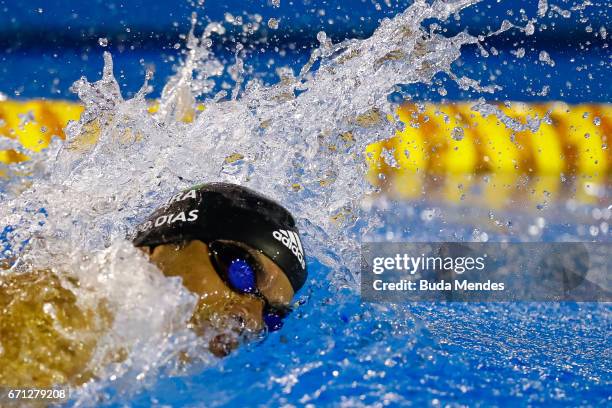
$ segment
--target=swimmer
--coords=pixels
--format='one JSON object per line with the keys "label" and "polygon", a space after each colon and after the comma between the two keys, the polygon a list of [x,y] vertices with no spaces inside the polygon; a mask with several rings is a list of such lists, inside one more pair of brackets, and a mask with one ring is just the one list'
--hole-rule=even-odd
{"label": "swimmer", "polygon": [[[211,183],[194,187],[175,195],[137,228],[133,242],[164,275],[181,277],[183,285],[198,297],[198,301],[189,325],[198,334],[215,333],[209,344],[210,351],[217,356],[225,356],[238,346],[241,339],[267,330],[274,331],[281,328],[295,293],[304,285],[307,275],[303,249],[293,216],[279,204],[247,188],[225,183]],[[113,317],[102,300],[97,310],[84,309],[78,304],[75,294],[63,286],[58,276],[48,270],[35,272],[0,274],[0,387],[45,387],[64,384],[79,385],[95,377],[95,369],[88,364],[94,353],[97,340],[112,324]],[[109,362],[125,360],[125,351],[118,350],[116,355],[107,357]]]}

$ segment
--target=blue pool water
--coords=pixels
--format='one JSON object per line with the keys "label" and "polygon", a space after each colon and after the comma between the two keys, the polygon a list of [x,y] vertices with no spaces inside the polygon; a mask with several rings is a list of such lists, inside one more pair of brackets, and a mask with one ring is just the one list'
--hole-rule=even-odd
{"label": "blue pool water", "polygon": [[[399,307],[361,304],[357,295],[332,290],[323,283],[315,287],[307,305],[287,324],[282,332],[273,335],[262,344],[249,347],[194,376],[185,378],[162,378],[152,390],[143,393],[129,403],[135,406],[149,406],[151,402],[176,406],[383,406],[435,406],[458,405],[481,406],[584,406],[605,405],[610,403],[609,306],[589,304],[448,304],[416,304]],[[325,280],[326,272],[320,268],[312,268],[316,279]]]}
{"label": "blue pool water", "polygon": [[[126,394],[123,385],[107,386],[100,397],[99,406],[122,407],[170,406],[175,407],[314,406],[538,406],[605,406],[611,403],[612,368],[609,341],[612,324],[612,307],[608,304],[584,303],[438,303],[378,304],[361,302],[359,292],[350,287],[353,283],[313,259],[308,259],[309,280],[297,297],[298,305],[281,330],[271,334],[262,342],[243,346],[232,354],[209,365],[190,367],[188,373],[162,373],[135,394]],[[540,240],[551,241],[563,236],[583,240],[588,239],[579,232],[589,211],[587,206],[560,217],[558,205],[542,211],[526,209],[497,212],[498,217],[515,221],[515,232],[502,235],[481,226],[478,221],[465,224],[456,217],[475,210],[455,205],[432,206],[427,202],[397,203],[386,212],[385,225],[372,236],[381,240],[394,224],[404,231],[393,240],[420,241],[450,240],[451,234],[461,240],[469,238],[475,227],[490,234],[490,241],[502,239],[519,240],[526,223],[543,216],[548,221]],[[429,222],[421,221],[420,212],[438,207],[439,218]],[[611,242],[608,234],[597,238],[602,242]]]}
{"label": "blue pool water", "polygon": [[[311,258],[309,262],[310,279],[298,297],[300,304],[281,331],[272,334],[261,343],[247,345],[223,360],[184,376],[162,375],[154,385],[125,402],[131,406],[184,406],[188,407],[257,406],[541,406],[603,406],[611,404],[612,366],[609,337],[612,324],[612,308],[610,304],[513,302],[503,303],[433,303],[384,304],[362,303],[358,291],[344,287],[335,273]],[[440,206],[440,220],[426,223],[420,220],[420,212],[433,207],[420,202],[397,204],[386,216],[386,226],[401,225],[406,232],[393,240],[433,241],[448,240],[451,234],[467,240],[477,223],[467,224],[451,220],[450,212],[465,213],[468,209],[458,206]],[[555,215],[552,208],[548,211],[514,210],[498,214],[515,221],[517,233],[504,235],[489,231],[491,241],[502,239],[518,240],[524,219],[547,217],[547,226],[540,240],[549,241],[564,236],[587,239],[576,232],[581,222],[578,215]],[[381,240],[390,227],[383,227],[372,236]],[[610,242],[610,236],[599,236],[600,242]]]}

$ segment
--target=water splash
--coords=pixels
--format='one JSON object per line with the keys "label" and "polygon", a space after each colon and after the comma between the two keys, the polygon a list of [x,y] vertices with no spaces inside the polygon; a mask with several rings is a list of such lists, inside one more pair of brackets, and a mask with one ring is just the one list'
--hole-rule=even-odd
{"label": "water splash", "polygon": [[527,115],[524,122],[510,116],[504,112],[496,105],[488,103],[482,98],[472,106],[472,110],[479,113],[485,117],[491,115],[498,118],[502,124],[512,131],[517,132],[529,131],[534,133],[538,131],[542,123],[551,123],[550,112],[548,112],[541,117],[537,114],[532,115]]}
{"label": "water splash", "polygon": [[[164,278],[126,240],[134,229],[157,205],[177,190],[208,181],[227,181],[247,185],[282,202],[296,215],[310,259],[316,259],[333,270],[332,283],[337,289],[358,287],[358,238],[378,227],[382,221],[371,215],[365,221],[362,198],[374,190],[365,177],[367,169],[363,154],[366,146],[393,133],[401,125],[395,116],[396,106],[386,98],[399,84],[430,83],[437,73],[445,73],[462,88],[488,92],[496,89],[453,74],[451,66],[460,56],[463,45],[480,43],[478,38],[463,32],[451,38],[422,29],[421,22],[429,18],[445,20],[476,0],[417,2],[395,18],[383,20],[371,38],[334,43],[322,32],[318,37],[320,44],[297,76],[285,70],[279,83],[268,87],[255,78],[242,86],[244,68],[237,52],[235,86],[230,100],[225,93],[212,95],[212,78],[221,74],[224,68],[211,52],[211,34],[224,32],[222,25],[210,23],[199,38],[190,30],[185,60],[163,90],[157,113],[151,116],[145,96],[149,90],[147,81],[133,99],[124,100],[114,75],[111,54],[105,53],[102,80],[92,83],[83,78],[72,86],[86,108],[79,122],[69,124],[65,143],[57,141],[47,150],[34,156],[29,166],[32,175],[30,184],[24,191],[9,193],[0,212],[0,225],[15,226],[7,237],[15,249],[27,240],[29,247],[13,268],[17,272],[24,267],[49,268],[78,278],[82,283],[81,302],[93,304],[104,297],[113,311],[122,315],[99,347],[101,352],[119,347],[129,350],[129,359],[99,374],[100,380],[85,384],[76,399],[85,404],[110,381],[132,387],[155,374],[185,348],[202,346],[185,327],[195,301],[176,281]],[[202,100],[206,109],[198,113],[195,101]],[[509,126],[535,127],[509,122]],[[491,111],[482,104],[481,111]]]}

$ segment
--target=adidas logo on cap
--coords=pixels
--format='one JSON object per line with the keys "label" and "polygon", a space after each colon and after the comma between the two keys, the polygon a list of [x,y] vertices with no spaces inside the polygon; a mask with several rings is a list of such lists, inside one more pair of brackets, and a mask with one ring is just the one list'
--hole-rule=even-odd
{"label": "adidas logo on cap", "polygon": [[273,237],[284,244],[286,247],[290,249],[292,253],[296,256],[300,263],[303,269],[305,269],[304,253],[300,239],[297,233],[291,231],[279,229],[273,232]]}

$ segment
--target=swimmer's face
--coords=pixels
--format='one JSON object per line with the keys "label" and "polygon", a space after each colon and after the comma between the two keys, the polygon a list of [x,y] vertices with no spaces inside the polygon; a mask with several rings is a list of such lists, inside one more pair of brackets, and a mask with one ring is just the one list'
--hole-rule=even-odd
{"label": "swimmer's face", "polygon": [[[207,244],[196,239],[179,245],[175,244],[160,245],[146,251],[150,254],[150,258],[166,276],[180,276],[185,287],[199,297],[198,305],[192,320],[195,331],[203,331],[207,328],[213,328],[219,331],[229,331],[236,334],[247,333],[257,333],[264,328],[263,316],[264,302],[260,297],[249,294],[240,294],[230,288],[215,269]],[[270,258],[260,252],[241,243],[233,243],[248,252],[256,263],[256,282],[258,291],[266,298],[269,304],[277,306],[288,306],[295,293],[286,275]],[[223,338],[218,339],[221,344],[211,343],[211,349],[215,354],[224,355],[236,346],[236,340],[229,337],[226,332]]]}

